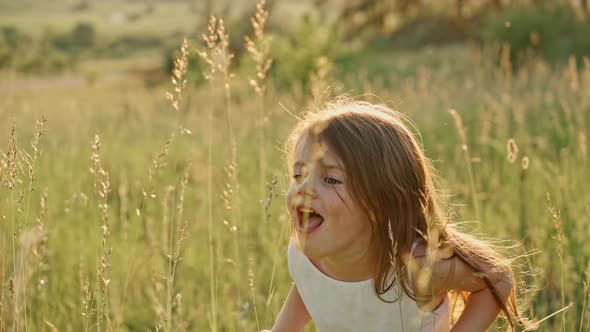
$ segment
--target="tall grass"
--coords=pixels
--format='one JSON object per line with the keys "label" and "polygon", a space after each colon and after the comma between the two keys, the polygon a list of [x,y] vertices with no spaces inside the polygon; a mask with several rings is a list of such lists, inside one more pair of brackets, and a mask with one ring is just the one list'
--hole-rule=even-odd
{"label": "tall grass", "polygon": [[[284,200],[286,182],[284,169],[281,145],[306,100],[295,82],[292,92],[278,89],[269,73],[272,55],[263,29],[267,14],[262,0],[253,19],[254,34],[245,42],[252,61],[237,65],[232,59],[222,21],[212,17],[200,55],[208,82],[198,87],[184,77],[186,53],[194,52],[183,42],[168,99],[169,85],[148,88],[131,80],[114,84],[100,81],[66,91],[54,89],[31,94],[10,93],[0,97],[0,179],[0,285],[0,331],[74,330],[121,331],[248,331],[271,326],[291,284],[286,265],[286,249],[289,235]],[[536,276],[529,281],[536,290],[530,293],[525,304],[530,314],[543,320],[541,330],[585,331],[590,327],[588,307],[588,269],[590,246],[587,242],[590,198],[584,185],[590,181],[587,141],[590,130],[590,60],[553,69],[538,59],[514,71],[503,55],[500,68],[487,50],[462,46],[436,50],[437,69],[426,66],[433,50],[396,54],[396,67],[406,74],[393,74],[385,80],[366,76],[363,69],[337,77],[329,58],[319,59],[312,94],[318,95],[336,80],[352,94],[370,91],[384,100],[403,101],[395,108],[409,115],[420,129],[427,155],[434,160],[449,200],[459,221],[477,220],[482,233],[516,242],[526,235],[525,250],[539,249],[529,260]],[[454,120],[447,109],[457,109]]]}

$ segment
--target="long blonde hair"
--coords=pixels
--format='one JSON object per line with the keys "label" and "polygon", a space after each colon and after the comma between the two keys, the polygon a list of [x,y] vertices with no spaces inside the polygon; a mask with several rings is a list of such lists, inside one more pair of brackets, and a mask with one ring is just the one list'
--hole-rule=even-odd
{"label": "long blonde hair", "polygon": [[[404,293],[415,299],[404,262],[412,245],[419,237],[431,242],[430,247],[450,246],[455,254],[480,275],[494,296],[498,305],[506,316],[511,327],[514,328],[514,317],[525,329],[534,327],[519,313],[515,293],[515,281],[507,302],[502,300],[496,287],[484,273],[484,267],[509,271],[513,280],[516,280],[511,267],[511,261],[502,256],[493,246],[462,231],[447,219],[440,206],[431,165],[411,130],[404,124],[402,115],[386,106],[357,101],[347,97],[341,97],[329,103],[319,112],[308,112],[291,134],[287,142],[288,160],[291,164],[298,144],[305,139],[325,144],[339,157],[345,167],[346,179],[351,196],[366,210],[374,213],[371,223],[373,238],[377,243],[378,253],[376,269],[374,276],[374,291],[382,300],[388,302],[383,297],[398,281]],[[465,299],[468,293],[452,293],[451,307]],[[433,229],[437,235],[432,238]]]}

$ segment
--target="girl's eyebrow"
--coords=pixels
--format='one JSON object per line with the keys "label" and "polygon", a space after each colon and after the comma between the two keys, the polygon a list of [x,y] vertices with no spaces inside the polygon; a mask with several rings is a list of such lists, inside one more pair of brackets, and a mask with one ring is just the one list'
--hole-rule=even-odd
{"label": "girl's eyebrow", "polygon": [[[342,167],[337,164],[332,164],[326,163],[323,159],[319,159],[318,162],[322,168],[327,169],[332,169],[343,170]],[[298,168],[305,167],[306,165],[306,163],[301,161],[296,161],[293,166],[293,168]]]}
{"label": "girl's eyebrow", "polygon": [[342,170],[342,168],[338,165],[334,165],[323,163],[321,160],[320,163],[321,164],[323,168],[328,169],[333,169]]}

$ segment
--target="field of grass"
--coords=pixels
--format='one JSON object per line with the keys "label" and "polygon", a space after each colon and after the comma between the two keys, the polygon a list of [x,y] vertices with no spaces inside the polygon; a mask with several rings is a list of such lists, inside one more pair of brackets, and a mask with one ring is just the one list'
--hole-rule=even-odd
{"label": "field of grass", "polygon": [[[284,197],[288,182],[282,145],[298,115],[314,99],[321,104],[328,86],[373,101],[384,101],[411,117],[419,129],[426,152],[440,173],[442,189],[459,222],[466,221],[475,233],[512,241],[524,240],[518,252],[534,251],[528,260],[531,275],[524,278],[532,290],[523,295],[526,314],[541,319],[568,307],[540,324],[540,331],[586,331],[590,328],[588,302],[590,275],[590,194],[586,186],[590,183],[589,139],[590,129],[590,61],[552,68],[537,59],[513,72],[506,61],[497,65],[494,50],[465,45],[403,53],[367,54],[356,59],[355,70],[336,76],[329,71],[330,58],[312,74],[311,86],[278,87],[270,76],[263,83],[267,90],[258,95],[249,83],[256,72],[252,61],[244,61],[233,77],[223,73],[223,47],[213,49],[217,72],[203,85],[186,84],[177,111],[166,98],[166,92],[175,90],[172,83],[149,87],[134,79],[84,81],[66,89],[50,85],[33,91],[0,93],[0,331],[158,331],[252,331],[270,327],[291,285],[285,261],[289,233]],[[191,53],[200,41],[189,40]],[[512,138],[518,150],[506,148]],[[453,117],[448,110],[455,109],[461,118]]]}

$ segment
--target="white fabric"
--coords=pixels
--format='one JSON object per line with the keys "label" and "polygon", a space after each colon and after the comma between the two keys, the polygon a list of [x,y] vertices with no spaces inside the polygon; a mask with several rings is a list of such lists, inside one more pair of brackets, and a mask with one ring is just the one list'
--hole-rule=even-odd
{"label": "white fabric", "polygon": [[[425,312],[419,309],[415,302],[402,291],[399,300],[392,303],[387,303],[378,298],[373,289],[372,280],[368,280],[357,282],[345,282],[336,280],[327,276],[317,269],[305,255],[304,255],[291,240],[288,251],[288,261],[289,271],[296,285],[306,307],[318,329],[322,332],[384,332],[388,331],[403,332],[448,332],[450,328],[448,298],[446,297],[441,305],[434,312]],[[394,285],[390,291],[382,296],[386,299],[391,300],[396,299],[400,289],[399,285]]]}

